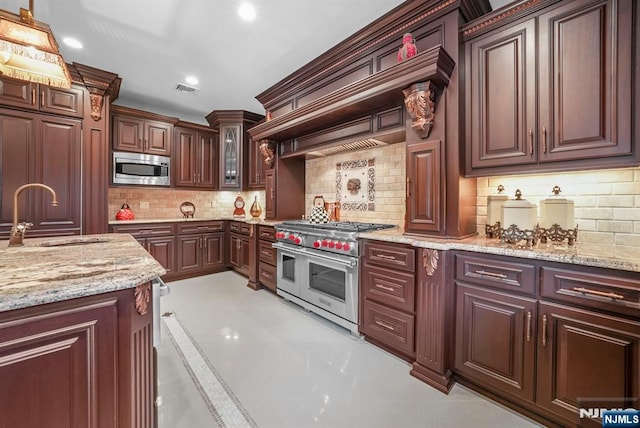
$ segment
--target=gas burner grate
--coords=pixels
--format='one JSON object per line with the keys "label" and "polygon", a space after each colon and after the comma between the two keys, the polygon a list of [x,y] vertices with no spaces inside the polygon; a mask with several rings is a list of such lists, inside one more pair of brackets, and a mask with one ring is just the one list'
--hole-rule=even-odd
{"label": "gas burner grate", "polygon": [[299,227],[326,230],[333,230],[347,232],[359,232],[377,230],[391,228],[395,227],[395,225],[389,224],[358,222],[339,222],[317,223],[313,223],[307,220],[295,220],[293,221],[286,221],[282,222],[282,226]]}

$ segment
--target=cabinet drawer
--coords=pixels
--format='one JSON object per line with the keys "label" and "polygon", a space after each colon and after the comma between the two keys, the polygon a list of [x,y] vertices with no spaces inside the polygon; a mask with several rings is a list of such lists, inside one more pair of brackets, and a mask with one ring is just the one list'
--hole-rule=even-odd
{"label": "cabinet drawer", "polygon": [[276,292],[276,267],[272,265],[261,262],[259,264],[259,273],[258,271],[259,282],[266,287]]}
{"label": "cabinet drawer", "polygon": [[248,224],[240,222],[231,222],[229,226],[230,230],[230,231],[242,234],[249,235],[251,234],[251,228],[252,226]]}
{"label": "cabinet drawer", "polygon": [[365,262],[363,273],[363,290],[365,299],[375,300],[380,303],[408,312],[415,313],[415,275],[373,266]]}
{"label": "cabinet drawer", "polygon": [[364,313],[363,318],[362,333],[407,355],[414,355],[415,351],[415,339],[414,335],[415,321],[415,317],[411,315],[396,310],[370,301],[365,301],[363,308]]}
{"label": "cabinet drawer", "polygon": [[275,265],[277,262],[277,250],[271,246],[271,242],[259,241],[259,260],[263,262],[269,263]]}
{"label": "cabinet drawer", "polygon": [[275,228],[271,226],[258,225],[258,236],[260,240],[268,240],[274,242],[276,241],[275,234]]}
{"label": "cabinet drawer", "polygon": [[401,245],[376,241],[364,241],[364,259],[368,263],[413,272],[415,272],[415,250],[414,248]]}
{"label": "cabinet drawer", "polygon": [[209,222],[198,222],[180,223],[177,225],[178,229],[178,234],[182,234],[203,233],[209,232],[224,231],[224,221],[211,221]]}
{"label": "cabinet drawer", "polygon": [[548,298],[604,310],[608,310],[640,318],[640,274],[633,273],[583,268],[580,272],[559,267],[542,267],[542,279],[541,296]]}
{"label": "cabinet drawer", "polygon": [[126,233],[130,234],[136,238],[141,238],[154,236],[173,235],[174,233],[174,223],[169,223],[167,224],[149,224],[115,225],[110,226],[112,233]]}
{"label": "cabinet drawer", "polygon": [[536,286],[536,267],[534,264],[522,263],[511,258],[498,256],[484,256],[456,254],[455,259],[455,275],[457,279],[476,284],[489,286],[513,292],[519,292],[525,294],[534,295]]}

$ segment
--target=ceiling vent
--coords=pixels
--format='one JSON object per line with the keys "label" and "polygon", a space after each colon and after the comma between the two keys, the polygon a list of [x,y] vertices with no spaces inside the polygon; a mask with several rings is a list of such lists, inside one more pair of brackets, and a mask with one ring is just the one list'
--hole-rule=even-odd
{"label": "ceiling vent", "polygon": [[199,91],[199,89],[195,87],[182,83],[177,83],[175,89],[179,92],[185,93],[193,95],[197,94]]}

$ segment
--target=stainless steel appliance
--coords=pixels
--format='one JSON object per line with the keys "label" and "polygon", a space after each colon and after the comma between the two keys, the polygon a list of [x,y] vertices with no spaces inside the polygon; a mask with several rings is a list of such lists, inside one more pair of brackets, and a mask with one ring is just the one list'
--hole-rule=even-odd
{"label": "stainless steel appliance", "polygon": [[170,158],[165,156],[150,155],[139,153],[117,152],[113,151],[113,184],[119,184],[142,185],[149,185],[170,186]]}
{"label": "stainless steel appliance", "polygon": [[347,222],[334,222],[315,224],[304,220],[283,222],[275,226],[277,242],[272,245],[278,250],[277,267],[277,294],[348,329],[354,334],[358,334],[358,274],[359,252],[357,238],[360,232],[391,228],[395,225],[369,223]]}

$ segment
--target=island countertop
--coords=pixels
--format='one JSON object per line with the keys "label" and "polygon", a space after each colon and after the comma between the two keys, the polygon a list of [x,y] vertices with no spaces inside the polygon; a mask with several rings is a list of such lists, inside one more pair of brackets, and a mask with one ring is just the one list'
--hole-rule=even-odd
{"label": "island countertop", "polygon": [[165,269],[152,257],[143,248],[134,238],[127,234],[106,234],[78,236],[25,239],[23,247],[7,247],[8,241],[0,241],[0,312],[136,287],[166,273]]}

